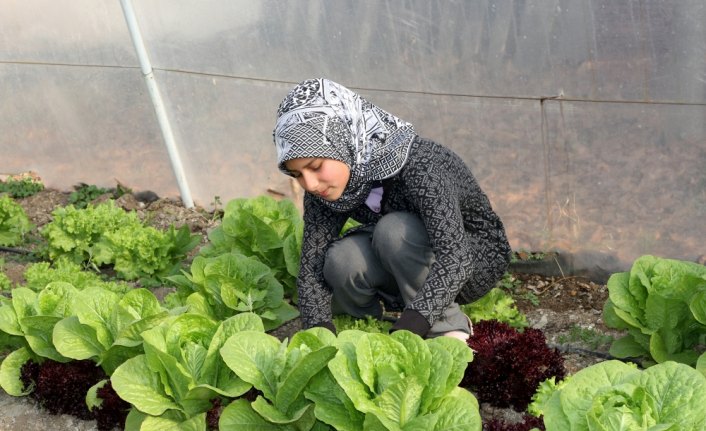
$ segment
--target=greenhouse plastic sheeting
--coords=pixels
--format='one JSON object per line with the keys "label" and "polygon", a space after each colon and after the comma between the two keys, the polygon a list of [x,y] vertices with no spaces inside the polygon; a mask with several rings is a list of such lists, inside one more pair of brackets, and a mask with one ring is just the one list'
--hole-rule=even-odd
{"label": "greenhouse plastic sheeting", "polygon": [[[418,133],[453,148],[468,162],[503,219],[514,249],[558,250],[575,258],[576,267],[596,268],[605,272],[626,268],[642,253],[696,261],[704,252],[706,232],[706,68],[706,5],[700,0],[639,1],[557,0],[545,1],[307,0],[213,0],[209,1],[133,0],[134,9],[181,159],[190,193],[198,206],[211,207],[214,201],[267,194],[297,198],[302,192],[276,169],[271,136],[277,105],[293,85],[310,77],[328,77],[356,90],[380,106],[415,124]],[[137,191],[149,189],[168,197],[179,197],[180,190],[119,0],[26,0],[5,2],[0,17],[0,175],[34,170],[48,186],[68,191],[79,182],[111,187],[118,182]]]}

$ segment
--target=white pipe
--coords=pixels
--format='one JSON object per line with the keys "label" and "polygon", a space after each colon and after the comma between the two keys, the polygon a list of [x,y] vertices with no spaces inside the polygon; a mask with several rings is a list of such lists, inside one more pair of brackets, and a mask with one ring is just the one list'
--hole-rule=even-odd
{"label": "white pipe", "polygon": [[167,148],[172,166],[180,191],[182,201],[186,208],[192,208],[194,205],[172,130],[159,89],[156,82],[151,64],[149,59],[134,11],[131,0],[120,0],[126,21],[140,64],[150,95],[153,106],[155,110],[165,144]]}

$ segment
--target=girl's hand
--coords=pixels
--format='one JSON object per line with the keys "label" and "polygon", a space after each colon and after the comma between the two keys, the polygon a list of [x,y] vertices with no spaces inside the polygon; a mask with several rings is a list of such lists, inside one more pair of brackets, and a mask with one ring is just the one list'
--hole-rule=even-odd
{"label": "girl's hand", "polygon": [[391,333],[397,330],[408,330],[422,337],[426,335],[430,329],[430,326],[428,322],[418,311],[411,309],[405,309],[398,320],[392,327],[390,331]]}

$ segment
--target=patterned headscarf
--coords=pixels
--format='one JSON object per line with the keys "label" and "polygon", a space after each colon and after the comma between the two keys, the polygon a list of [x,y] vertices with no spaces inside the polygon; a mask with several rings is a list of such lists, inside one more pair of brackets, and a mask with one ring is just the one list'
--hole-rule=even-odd
{"label": "patterned headscarf", "polygon": [[286,161],[298,158],[329,158],[343,162],[350,168],[351,174],[348,184],[341,197],[335,201],[317,198],[336,211],[349,211],[363,203],[369,194],[373,182],[394,176],[405,164],[411,143],[416,135],[412,125],[379,108],[345,87],[327,79],[311,79],[302,82],[291,90],[279,106],[277,113],[277,122],[273,134],[277,152],[279,170],[288,175],[292,175],[285,167]]}

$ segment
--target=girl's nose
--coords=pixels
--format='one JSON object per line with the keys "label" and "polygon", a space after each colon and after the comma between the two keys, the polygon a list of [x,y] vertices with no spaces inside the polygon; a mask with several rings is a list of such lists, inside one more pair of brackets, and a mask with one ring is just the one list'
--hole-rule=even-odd
{"label": "girl's nose", "polygon": [[318,181],[315,176],[311,173],[302,172],[299,178],[300,184],[306,191],[311,193],[315,191],[318,185]]}

